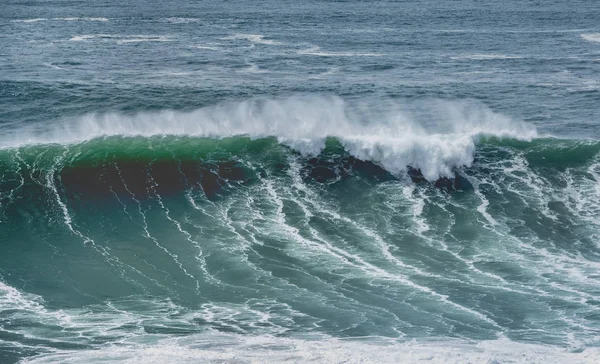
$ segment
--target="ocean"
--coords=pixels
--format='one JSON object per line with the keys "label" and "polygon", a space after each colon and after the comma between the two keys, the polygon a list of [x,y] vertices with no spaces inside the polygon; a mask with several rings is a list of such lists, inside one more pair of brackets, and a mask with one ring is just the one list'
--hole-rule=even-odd
{"label": "ocean", "polygon": [[600,2],[593,0],[559,1],[314,1],[167,1],[3,0],[0,9],[0,363],[308,363],[594,363],[600,361]]}

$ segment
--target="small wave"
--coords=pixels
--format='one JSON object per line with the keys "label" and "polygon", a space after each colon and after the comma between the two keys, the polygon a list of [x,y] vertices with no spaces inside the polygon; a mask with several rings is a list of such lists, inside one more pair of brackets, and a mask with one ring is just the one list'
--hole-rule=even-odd
{"label": "small wave", "polygon": [[239,71],[240,72],[245,73],[260,74],[265,73],[269,73],[269,71],[264,69],[262,69],[257,65],[253,63],[248,63],[248,67],[245,68]]}
{"label": "small wave", "polygon": [[100,17],[64,17],[60,18],[43,18],[23,19],[13,20],[13,22],[26,23],[31,23],[47,21],[83,21],[104,22],[108,22],[109,20],[108,18]]}
{"label": "small wave", "polygon": [[51,20],[60,21],[85,21],[104,22],[108,22],[109,20],[108,18],[100,17],[82,17],[84,18],[76,17],[68,17],[66,18],[54,18]]}
{"label": "small wave", "polygon": [[126,38],[124,38],[117,40],[118,45],[119,44],[135,43],[144,42],[169,42],[173,40],[171,37],[165,36],[155,36],[135,35],[137,36],[133,36]]}
{"label": "small wave", "polygon": [[163,19],[163,20],[169,23],[176,24],[184,24],[195,23],[199,22],[200,19],[196,18],[176,17],[170,17],[168,18]]}
{"label": "small wave", "polygon": [[86,41],[96,39],[114,39],[118,44],[122,44],[142,42],[166,42],[174,40],[170,36],[146,35],[124,35],[102,34],[91,34],[89,35],[82,35],[74,36],[68,40],[73,41]]}
{"label": "small wave", "polygon": [[46,66],[57,70],[64,70],[66,69],[61,67],[54,65],[56,64],[50,63],[42,63]]}
{"label": "small wave", "polygon": [[469,54],[465,55],[455,56],[450,57],[451,59],[460,60],[464,59],[469,60],[502,60],[517,59],[521,59],[525,57],[521,56],[515,55],[495,54]]}
{"label": "small wave", "polygon": [[237,34],[230,36],[221,39],[228,40],[246,40],[250,42],[258,44],[271,45],[280,45],[283,43],[279,42],[273,40],[267,39],[266,40],[264,35],[256,34]]}
{"label": "small wave", "polygon": [[298,51],[297,53],[301,55],[309,55],[325,57],[379,57],[384,55],[379,53],[375,53],[345,52],[334,52],[322,51],[320,47],[315,46],[310,48]]}
{"label": "small wave", "polygon": [[600,42],[600,33],[587,33],[579,35],[584,39],[591,42]]}
{"label": "small wave", "polygon": [[93,34],[89,35],[82,35],[74,36],[69,40],[72,41],[83,41],[92,39],[97,38],[104,38],[108,39],[112,38],[116,38],[118,36],[107,34]]}
{"label": "small wave", "polygon": [[218,47],[202,45],[197,45],[194,47],[198,49],[211,50],[216,51],[220,49]]}
{"label": "small wave", "polygon": [[45,21],[49,20],[46,18],[35,18],[31,19],[22,19],[12,20],[12,22],[21,23],[33,23],[38,22]]}

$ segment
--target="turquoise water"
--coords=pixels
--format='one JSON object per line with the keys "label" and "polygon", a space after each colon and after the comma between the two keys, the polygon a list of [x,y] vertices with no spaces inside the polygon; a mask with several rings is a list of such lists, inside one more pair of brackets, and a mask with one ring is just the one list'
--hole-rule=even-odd
{"label": "turquoise water", "polygon": [[536,3],[408,2],[240,2],[219,4],[179,1],[169,5],[158,2],[7,2],[0,18],[0,363],[117,362],[597,362],[600,328],[600,137],[599,118],[600,7],[593,1]]}

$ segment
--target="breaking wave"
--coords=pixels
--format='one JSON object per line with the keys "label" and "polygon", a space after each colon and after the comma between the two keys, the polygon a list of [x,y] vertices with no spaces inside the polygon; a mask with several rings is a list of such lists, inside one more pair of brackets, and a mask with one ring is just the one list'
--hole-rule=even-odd
{"label": "breaking wave", "polygon": [[254,139],[273,137],[279,142],[306,156],[316,156],[324,150],[327,138],[335,138],[349,154],[358,159],[372,161],[394,174],[402,173],[409,166],[421,171],[427,180],[453,176],[453,170],[473,163],[477,142],[484,138],[494,137],[529,141],[538,136],[535,127],[494,112],[479,103],[467,101],[430,100],[426,102],[401,103],[392,101],[368,102],[353,102],[334,97],[299,96],[285,99],[257,99],[236,103],[225,103],[188,112],[167,111],[129,115],[113,113],[91,114],[74,119],[60,121],[47,126],[19,129],[0,140],[0,146],[12,148],[30,144],[71,144],[102,137],[117,136],[178,136],[212,138],[244,136]]}

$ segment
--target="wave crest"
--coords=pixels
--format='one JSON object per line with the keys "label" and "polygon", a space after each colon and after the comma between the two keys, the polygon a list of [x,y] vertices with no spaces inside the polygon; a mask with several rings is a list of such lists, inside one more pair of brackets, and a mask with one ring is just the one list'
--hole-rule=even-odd
{"label": "wave crest", "polygon": [[453,101],[434,99],[406,102],[390,100],[349,101],[336,97],[296,96],[282,99],[254,99],[241,102],[230,102],[202,108],[191,112],[166,111],[128,115],[116,113],[92,114],[59,122],[52,125],[19,130],[0,142],[5,147],[14,147],[26,144],[55,143],[72,143],[108,136],[140,136],[175,135],[220,138],[244,135],[254,139],[271,137],[307,156],[318,155],[325,147],[327,137],[336,138],[353,157],[378,163],[392,173],[400,173],[409,166],[420,170],[425,178],[431,181],[453,175],[453,169],[463,166],[470,166],[473,161],[476,143],[480,138],[489,136],[529,140],[537,136],[535,127],[495,112],[475,101]]}

